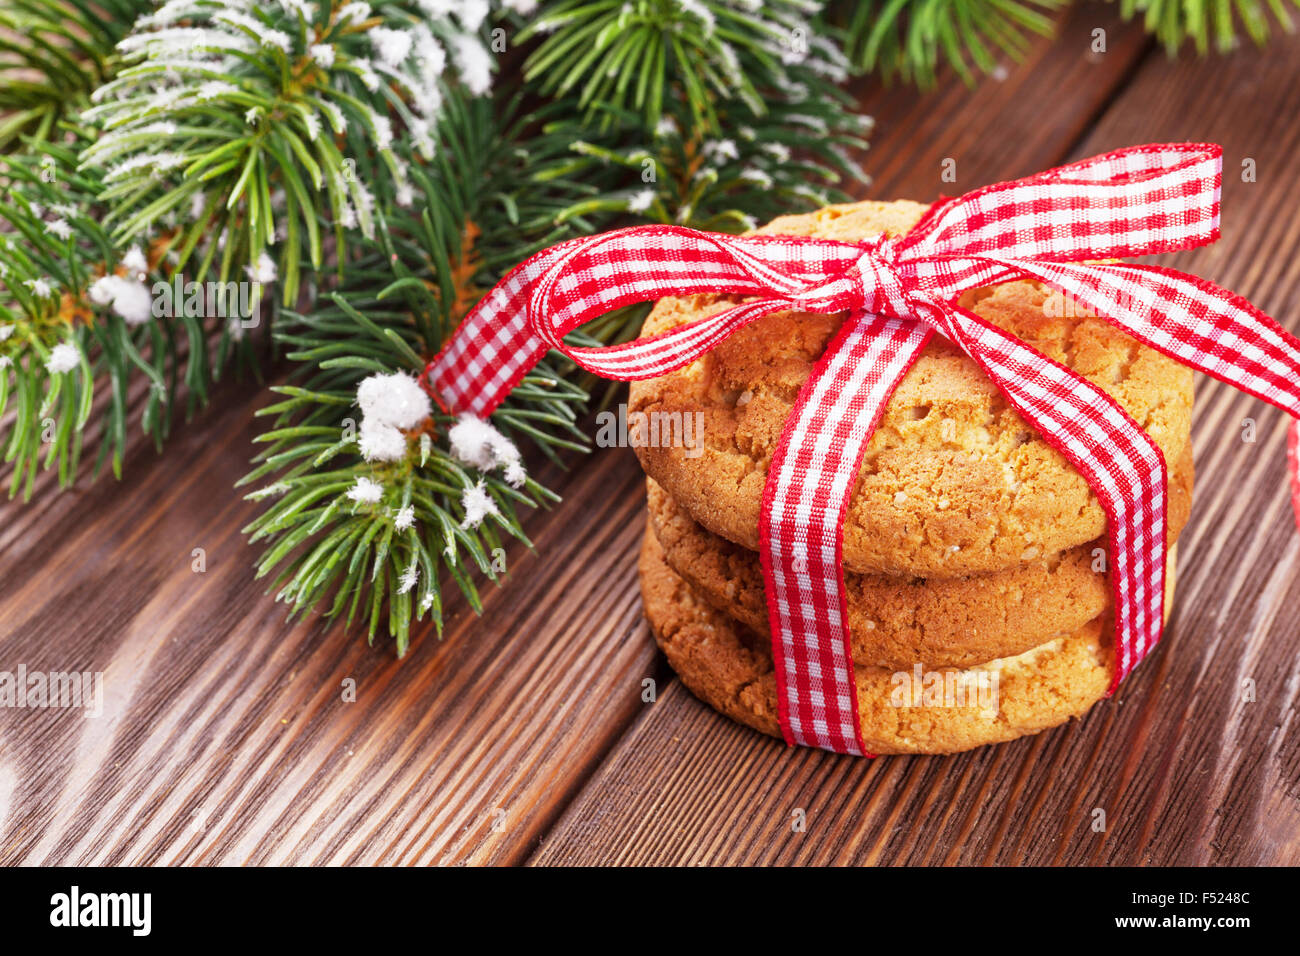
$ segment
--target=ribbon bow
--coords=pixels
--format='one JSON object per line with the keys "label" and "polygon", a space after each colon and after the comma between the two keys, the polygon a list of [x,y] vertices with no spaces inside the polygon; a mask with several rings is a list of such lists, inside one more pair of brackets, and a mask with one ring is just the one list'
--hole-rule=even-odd
{"label": "ribbon bow", "polygon": [[[1036,279],[1078,300],[1140,342],[1300,417],[1300,341],[1243,298],[1199,278],[1153,265],[1079,262],[1176,251],[1218,239],[1222,148],[1207,144],[1155,144],[1122,150],[937,202],[905,236],[854,243],[785,236],[730,237],[670,226],[637,227],[569,241],[542,251],[515,268],[475,307],[426,371],[428,383],[455,410],[487,417],[550,348],[608,379],[632,380],[660,376],[690,363],[749,322],[781,310],[850,314],[802,387],[768,470],[759,528],[783,733],[788,742],[863,755],[841,567],[842,527],[848,499],[865,447],[893,391],[933,333],[943,335],[974,360],[1020,414],[1085,476],[1108,516],[1115,622],[1115,687],[1159,640],[1162,626],[1166,544],[1166,465],[1158,447],[1109,394],[956,302],[961,292],[1017,278]],[[563,338],[578,325],[620,306],[667,295],[742,294],[745,303],[660,334],[609,347],[572,347]],[[1300,521],[1300,421],[1289,435],[1293,501]]]}

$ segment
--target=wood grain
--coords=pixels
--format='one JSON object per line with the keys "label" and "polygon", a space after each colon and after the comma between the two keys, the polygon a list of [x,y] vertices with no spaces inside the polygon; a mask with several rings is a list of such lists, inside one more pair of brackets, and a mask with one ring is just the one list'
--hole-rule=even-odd
{"label": "wood grain", "polygon": [[[427,635],[403,663],[344,630],[311,623],[289,626],[249,573],[250,552],[237,530],[255,511],[230,492],[253,434],[248,400],[227,389],[226,408],[187,432],[168,457],[185,468],[134,466],[120,487],[104,483],[82,497],[83,507],[52,516],[41,539],[25,536],[23,559],[7,580],[0,617],[5,623],[4,658],[36,670],[97,670],[105,672],[106,714],[96,721],[71,710],[8,710],[0,740],[0,808],[4,821],[2,860],[78,863],[214,863],[511,861],[530,845],[639,704],[641,680],[657,674],[657,659],[643,639],[632,567],[611,574],[608,553],[626,553],[635,539],[640,477],[630,453],[609,456],[607,467],[572,476],[565,504],[530,521],[540,556],[511,550],[512,590],[491,595],[482,620],[454,601],[444,641]],[[193,547],[206,549],[207,572],[191,571]],[[343,702],[343,681],[356,681],[356,703]],[[588,638],[598,626],[605,640],[597,647]]]}
{"label": "wood grain", "polygon": [[[869,196],[930,202],[940,195],[955,195],[994,182],[1032,174],[1059,162],[1085,135],[1152,50],[1150,38],[1130,24],[1123,24],[1112,5],[1076,4],[1065,14],[1053,43],[1038,44],[1023,64],[1008,67],[972,87],[951,80],[928,92],[862,79],[854,89],[863,111],[875,117],[878,130],[863,166],[874,180]],[[1106,53],[1092,53],[1095,30],[1105,31]],[[955,180],[944,180],[942,176],[944,159],[955,160]]]}
{"label": "wood grain", "polygon": [[[311,621],[290,624],[251,575],[252,554],[237,530],[257,511],[230,490],[250,452],[260,389],[229,384],[216,393],[213,409],[180,431],[162,459],[135,441],[123,478],[57,495],[46,481],[31,505],[0,505],[0,669],[104,671],[107,701],[98,720],[67,710],[0,710],[0,863],[334,863],[831,862],[884,863],[1295,860],[1297,751],[1293,741],[1297,608],[1286,600],[1300,560],[1281,505],[1280,417],[1226,389],[1203,388],[1196,435],[1202,473],[1195,523],[1184,538],[1181,603],[1169,643],[1123,689],[1077,726],[958,758],[858,761],[794,750],[729,723],[695,701],[662,665],[641,619],[634,560],[642,525],[641,476],[629,451],[606,451],[545,474],[566,500],[527,521],[538,550],[510,549],[508,584],[486,594],[482,619],[452,600],[446,637],[418,636],[404,661],[342,629]],[[972,89],[948,80],[927,94],[863,83],[854,91],[880,123],[864,165],[876,178],[871,195],[923,199],[1030,172],[1084,151],[1161,136],[1213,136],[1258,158],[1259,183],[1226,185],[1225,243],[1178,263],[1219,277],[1281,315],[1295,315],[1296,221],[1269,213],[1296,208],[1296,187],[1282,163],[1294,152],[1293,41],[1255,62],[1247,56],[1174,66],[1154,55],[1141,31],[1117,23],[1112,5],[1079,5],[1030,61]],[[1243,447],[1237,423],[1248,414],[1259,419],[1259,442]],[[1237,704],[1241,677],[1257,680],[1257,704]],[[1107,29],[1108,54],[1087,52],[1095,27]],[[1108,811],[1107,833],[1087,830],[1096,806]],[[956,183],[940,180],[942,159],[957,159]],[[657,681],[657,703],[641,703],[644,679]],[[793,809],[806,810],[807,832],[790,831]],[[191,571],[192,548],[206,550],[206,571]],[[355,680],[356,702],[343,700],[346,680]]]}

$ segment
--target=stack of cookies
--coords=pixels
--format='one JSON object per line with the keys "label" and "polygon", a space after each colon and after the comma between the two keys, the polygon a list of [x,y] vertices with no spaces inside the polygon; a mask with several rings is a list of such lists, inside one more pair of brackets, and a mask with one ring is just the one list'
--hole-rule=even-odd
{"label": "stack of cookies", "polygon": [[[844,579],[864,741],[874,753],[949,753],[1034,733],[1080,715],[1105,694],[1114,672],[1104,509],[1081,475],[1010,407],[972,360],[936,335],[900,384],[868,446],[848,503],[843,544]],[[694,443],[644,443],[636,449],[648,478],[648,526],[640,558],[645,613],[658,642],[686,686],[713,708],[760,731],[779,736],[777,696],[759,554],[759,514],[767,467],[802,383],[845,317],[783,312],[754,322],[688,368],[631,386],[629,412],[665,421],[688,417],[699,424]],[[1169,539],[1171,548],[1189,518],[1193,477],[1190,425],[1193,396],[1191,371],[1129,337],[1040,284],[1021,281],[969,293],[961,303],[1102,387],[1149,433],[1169,464]],[[851,241],[906,232],[926,209],[915,202],[863,202],[780,218],[758,231]],[[643,335],[655,334],[734,305],[740,298],[714,295],[660,300],[646,321]]]}

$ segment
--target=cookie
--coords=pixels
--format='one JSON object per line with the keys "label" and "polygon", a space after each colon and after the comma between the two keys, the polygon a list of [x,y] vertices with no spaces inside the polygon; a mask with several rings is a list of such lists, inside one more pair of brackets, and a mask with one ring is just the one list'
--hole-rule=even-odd
{"label": "cookie", "polygon": [[[1106,611],[1112,598],[1107,576],[1094,569],[1098,550],[1106,550],[1104,537],[1056,555],[997,572],[956,578],[899,577],[845,572],[845,590],[854,659],[858,664],[897,668],[918,660],[935,667],[962,667],[1025,651],[1058,634],[1072,632]],[[649,523],[664,551],[665,562],[711,604],[765,638],[769,632],[760,556],[704,529],[657,484],[647,480]],[[1169,479],[1169,542],[1172,547],[1189,518],[1194,473],[1190,446]]]}
{"label": "cookie", "polygon": [[[936,334],[899,385],[869,443],[850,498],[845,525],[843,558],[846,568],[863,573],[952,577],[1003,570],[1077,547],[1103,535],[1106,513],[1080,473],[1014,411],[971,359]],[[751,550],[757,550],[760,503],[768,465],[800,387],[844,317],[784,312],[755,321],[696,362],[670,375],[631,384],[629,410],[651,416],[697,414],[703,437],[697,443],[636,448],[644,469],[705,528]],[[1189,369],[1126,336],[1102,319],[1078,315],[1040,283],[1016,281],[966,294],[962,304],[1083,375],[1113,396],[1152,437],[1169,463],[1178,463],[1189,443],[1193,375]],[[858,203],[776,220],[761,230],[848,240],[904,231],[925,209],[916,203]],[[739,297],[704,295],[660,300],[646,320],[642,334],[652,335],[734,305]]]}
{"label": "cookie", "polygon": [[[965,669],[947,669],[856,667],[860,719],[867,748],[874,754],[952,753],[1035,733],[1082,715],[1107,692],[1114,668],[1109,622],[1103,615],[1068,634],[1022,653]],[[654,534],[648,528],[639,562],[644,610],[656,640],[680,679],[699,699],[736,721],[773,736],[780,736],[776,685],[769,642],[715,609],[667,566]],[[1174,561],[1172,552],[1166,592],[1166,615],[1172,604]]]}

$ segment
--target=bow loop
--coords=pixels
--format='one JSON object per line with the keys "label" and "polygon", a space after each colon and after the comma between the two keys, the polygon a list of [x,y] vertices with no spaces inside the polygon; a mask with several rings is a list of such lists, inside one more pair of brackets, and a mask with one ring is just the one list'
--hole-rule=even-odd
{"label": "bow loop", "polygon": [[1157,144],[1128,148],[1010,182],[997,183],[936,204],[902,242],[909,255],[962,256],[994,255],[1062,262],[1084,259],[1122,258],[1188,249],[1215,241],[1219,235],[1222,149],[1214,144]]}

